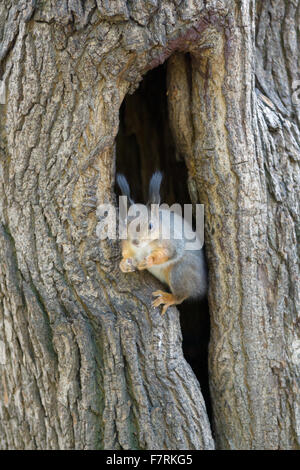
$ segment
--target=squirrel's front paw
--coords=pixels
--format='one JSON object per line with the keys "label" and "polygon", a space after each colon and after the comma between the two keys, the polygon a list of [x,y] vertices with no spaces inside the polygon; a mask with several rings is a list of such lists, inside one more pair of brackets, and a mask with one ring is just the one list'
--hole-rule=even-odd
{"label": "squirrel's front paw", "polygon": [[149,255],[140,262],[137,266],[138,270],[142,270],[147,269],[153,266],[154,262],[153,256]]}
{"label": "squirrel's front paw", "polygon": [[123,258],[121,261],[119,266],[122,272],[127,273],[127,272],[131,272],[135,271],[135,268],[134,263],[132,258]]}

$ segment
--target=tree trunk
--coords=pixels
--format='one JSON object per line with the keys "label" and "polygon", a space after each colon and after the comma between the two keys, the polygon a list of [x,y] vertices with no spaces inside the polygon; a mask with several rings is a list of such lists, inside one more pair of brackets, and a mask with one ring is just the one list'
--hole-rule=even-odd
{"label": "tree trunk", "polygon": [[[78,0],[38,3],[33,0],[0,2],[0,79],[5,85],[5,101],[0,106],[0,375],[0,448],[5,449],[208,449],[287,449],[299,447],[299,343],[296,332],[299,291],[296,239],[299,210],[297,196],[300,112],[293,94],[299,61],[296,36],[299,19],[299,5],[278,0],[275,6],[268,1],[124,1]],[[119,109],[126,95],[135,91],[145,74],[167,60],[167,78],[169,122],[177,152],[186,162],[190,200],[205,204],[206,227],[205,236],[209,273],[209,302],[211,325],[209,356],[209,373],[213,418],[210,424],[198,381],[182,354],[179,312],[173,306],[163,318],[151,305],[151,292],[161,284],[148,273],[123,274],[119,269],[120,249],[118,240],[99,241],[96,234],[98,204],[117,202],[114,190]]]}

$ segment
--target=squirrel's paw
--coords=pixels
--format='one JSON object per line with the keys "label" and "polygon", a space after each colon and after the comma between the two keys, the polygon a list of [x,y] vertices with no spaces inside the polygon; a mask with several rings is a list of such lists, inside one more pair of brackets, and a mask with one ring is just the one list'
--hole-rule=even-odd
{"label": "squirrel's paw", "polygon": [[122,272],[127,273],[127,272],[131,272],[135,271],[135,267],[132,258],[123,258],[121,261],[119,266]]}
{"label": "squirrel's paw", "polygon": [[143,270],[152,267],[154,263],[153,257],[150,255],[149,255],[140,262],[137,266],[138,270]]}
{"label": "squirrel's paw", "polygon": [[178,303],[176,299],[177,298],[174,298],[173,294],[164,292],[160,290],[159,290],[152,293],[153,296],[157,297],[152,303],[152,307],[157,307],[162,304],[164,304],[161,314],[164,315],[169,306],[174,305]]}

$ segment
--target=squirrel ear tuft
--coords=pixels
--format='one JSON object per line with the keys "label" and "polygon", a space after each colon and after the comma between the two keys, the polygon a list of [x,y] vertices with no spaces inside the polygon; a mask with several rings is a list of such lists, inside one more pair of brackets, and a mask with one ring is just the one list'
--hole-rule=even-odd
{"label": "squirrel ear tuft", "polygon": [[122,195],[127,196],[128,200],[131,205],[135,203],[134,202],[131,198],[130,193],[130,188],[126,178],[123,174],[117,174],[117,182],[120,189],[122,193]]}
{"label": "squirrel ear tuft", "polygon": [[160,204],[160,188],[163,176],[161,172],[160,171],[156,171],[152,176],[150,181],[149,188],[149,199],[148,204]]}

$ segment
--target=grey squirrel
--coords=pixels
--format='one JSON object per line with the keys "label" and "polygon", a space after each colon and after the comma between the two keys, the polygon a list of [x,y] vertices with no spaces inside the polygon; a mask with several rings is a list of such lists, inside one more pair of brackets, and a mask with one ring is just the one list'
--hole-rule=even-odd
{"label": "grey squirrel", "polygon": [[[182,303],[186,298],[200,298],[204,296],[207,290],[207,275],[203,249],[187,250],[187,244],[191,239],[189,235],[194,234],[190,225],[178,214],[160,207],[160,188],[163,175],[159,172],[155,172],[151,178],[149,186],[149,200],[146,206],[141,204],[135,204],[131,197],[128,183],[124,175],[118,174],[117,181],[123,195],[127,197],[131,208],[135,211],[144,214],[139,220],[138,229],[136,223],[128,216],[123,221],[128,238],[122,241],[122,259],[120,263],[120,270],[125,273],[146,269],[161,281],[169,286],[171,294],[160,290],[153,292],[154,299],[152,306],[157,307],[163,304],[162,315],[164,315],[169,306]],[[164,228],[168,222],[170,229],[170,237],[164,237]],[[185,234],[177,240],[176,232]],[[185,228],[183,233],[183,224]]]}

